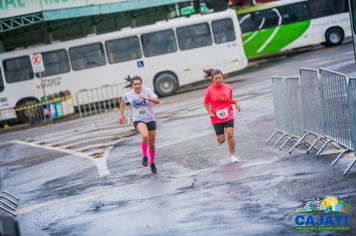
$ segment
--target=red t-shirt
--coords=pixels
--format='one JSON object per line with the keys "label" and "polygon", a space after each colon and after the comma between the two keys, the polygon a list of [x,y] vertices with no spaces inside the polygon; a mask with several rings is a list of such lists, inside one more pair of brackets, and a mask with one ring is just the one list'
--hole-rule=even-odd
{"label": "red t-shirt", "polygon": [[212,124],[222,123],[234,119],[234,117],[232,105],[234,102],[232,98],[232,92],[233,94],[232,87],[229,85],[224,83],[220,86],[217,86],[213,84],[208,87],[205,92],[204,103],[210,106],[210,108],[211,112],[215,114],[215,117],[211,119]]}

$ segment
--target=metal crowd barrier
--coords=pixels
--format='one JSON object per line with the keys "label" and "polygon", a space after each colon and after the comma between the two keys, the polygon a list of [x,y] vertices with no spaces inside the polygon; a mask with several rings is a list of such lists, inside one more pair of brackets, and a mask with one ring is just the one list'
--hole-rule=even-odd
{"label": "metal crowd barrier", "polygon": [[14,216],[16,216],[15,212],[14,212],[17,206],[17,201],[19,201],[19,198],[9,192],[5,190],[3,186],[2,180],[0,177],[0,209]]}
{"label": "metal crowd barrier", "polygon": [[280,150],[289,142],[297,141],[304,134],[303,119],[302,103],[301,86],[300,81],[298,77],[272,77],[273,85],[273,91],[274,113],[274,124],[275,130],[273,134],[266,140],[267,144],[277,133],[282,135],[278,138],[273,147],[276,147],[279,142],[285,138],[285,140],[279,148]]}
{"label": "metal crowd barrier", "polygon": [[[268,138],[266,142],[270,141],[272,137],[278,133],[282,134],[273,147],[285,137],[288,139],[281,145],[280,150],[290,140],[298,139],[289,152],[290,154],[298,145],[307,143],[310,145],[308,152],[313,148],[317,150],[316,156],[319,156],[324,149],[329,144],[336,145],[345,149],[336,157],[332,164],[333,166],[346,153],[351,152],[355,153],[356,147],[356,79],[349,79],[346,75],[325,69],[316,70],[310,69],[300,69],[301,79],[295,78],[273,77],[274,116],[275,116],[274,122],[275,132]],[[311,145],[306,137],[310,135],[317,137]],[[344,172],[345,175],[355,163],[356,159],[354,159]],[[320,141],[324,144],[319,150],[314,146]]]}
{"label": "metal crowd barrier", "polygon": [[275,130],[273,134],[268,138],[266,142],[268,143],[274,136],[278,134],[282,134],[282,135],[278,141],[279,142],[282,138],[286,136],[284,132],[283,131],[285,128],[285,114],[284,97],[284,92],[283,94],[284,88],[284,82],[285,78],[283,77],[272,77],[273,87],[273,99],[274,119],[274,128]]}
{"label": "metal crowd barrier", "polygon": [[304,141],[308,136],[312,135],[316,138],[310,146],[306,153],[310,152],[312,148],[318,149],[314,147],[319,141],[325,143],[324,138],[324,111],[322,102],[321,89],[321,85],[320,78],[318,70],[310,69],[301,69],[300,72],[301,92],[303,117],[304,134],[295,144],[290,150],[289,153],[290,153]]}
{"label": "metal crowd barrier", "polygon": [[80,117],[82,120],[86,120],[97,126],[99,121],[114,119],[118,117],[118,108],[122,97],[124,93],[124,83],[108,85],[91,89],[84,89],[77,92],[76,96]]}
{"label": "metal crowd barrier", "polygon": [[350,110],[348,102],[348,78],[346,75],[331,71],[323,69],[320,70],[322,85],[322,89],[323,105],[325,112],[324,121],[325,119],[325,135],[328,140],[324,145],[319,151],[316,155],[320,154],[328,143],[334,142],[340,145],[345,149],[335,160],[332,165],[333,165],[347,152],[352,152],[352,139],[350,117]]}
{"label": "metal crowd barrier", "polygon": [[[348,100],[350,115],[351,132],[352,138],[352,149],[356,157],[356,155],[356,78],[349,78],[348,85],[349,89],[348,90],[347,96],[348,94]],[[346,174],[356,162],[356,158],[349,164],[349,165],[345,171],[344,173]]]}

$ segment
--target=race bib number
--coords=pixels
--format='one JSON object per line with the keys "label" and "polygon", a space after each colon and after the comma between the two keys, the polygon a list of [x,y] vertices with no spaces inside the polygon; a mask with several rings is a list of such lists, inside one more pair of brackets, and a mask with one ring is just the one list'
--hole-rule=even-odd
{"label": "race bib number", "polygon": [[144,117],[148,115],[148,108],[146,107],[141,107],[136,111],[136,115],[142,117]]}
{"label": "race bib number", "polygon": [[219,119],[223,119],[227,118],[228,114],[228,110],[226,107],[225,109],[221,109],[216,112],[216,114]]}

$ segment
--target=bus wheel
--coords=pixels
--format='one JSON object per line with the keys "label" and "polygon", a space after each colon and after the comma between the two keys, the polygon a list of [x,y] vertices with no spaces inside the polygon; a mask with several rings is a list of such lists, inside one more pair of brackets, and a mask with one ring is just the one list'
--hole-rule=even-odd
{"label": "bus wheel", "polygon": [[[40,118],[36,109],[26,109],[24,110],[16,111],[17,116],[19,121],[22,123],[29,123],[27,122],[38,120],[38,118]],[[24,99],[26,100],[22,100],[15,106],[18,107],[23,107],[31,105],[38,103],[38,100],[34,99]],[[31,119],[32,117],[32,121]]]}
{"label": "bus wheel", "polygon": [[330,28],[326,33],[326,42],[327,46],[334,46],[339,44],[343,41],[344,37],[344,31],[339,28]]}
{"label": "bus wheel", "polygon": [[177,77],[173,74],[168,72],[164,72],[157,75],[154,81],[154,87],[157,94],[162,97],[171,95],[175,93],[178,88],[178,82]]}

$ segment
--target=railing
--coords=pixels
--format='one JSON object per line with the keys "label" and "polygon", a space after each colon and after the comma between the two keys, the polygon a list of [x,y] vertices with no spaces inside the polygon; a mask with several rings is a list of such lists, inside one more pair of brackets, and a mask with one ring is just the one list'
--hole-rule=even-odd
{"label": "railing", "polygon": [[[114,119],[118,119],[118,108],[122,97],[124,93],[124,84],[123,83],[119,84],[107,85],[97,88],[80,90],[76,95],[80,117],[82,120],[91,122],[94,126],[98,126],[98,122],[106,120]],[[132,117],[129,114],[128,117]]]}
{"label": "railing", "polygon": [[[275,132],[265,141],[268,142],[278,134],[282,134],[275,143],[274,147],[285,138],[284,142],[280,147],[281,150],[288,142],[295,142],[289,153],[292,153],[295,148],[302,144],[309,146],[307,153],[314,149],[318,150],[315,156],[319,156],[328,144],[335,145],[344,149],[335,159],[331,165],[335,165],[342,156],[346,153],[353,152],[355,155],[356,145],[356,78],[349,79],[347,75],[324,69],[317,70],[309,69],[300,69],[300,78],[273,77],[274,119],[274,124]],[[354,159],[343,173],[346,174],[355,163]],[[324,143],[320,149],[315,147],[318,142]],[[310,135],[315,138],[313,143],[309,143]]]}

